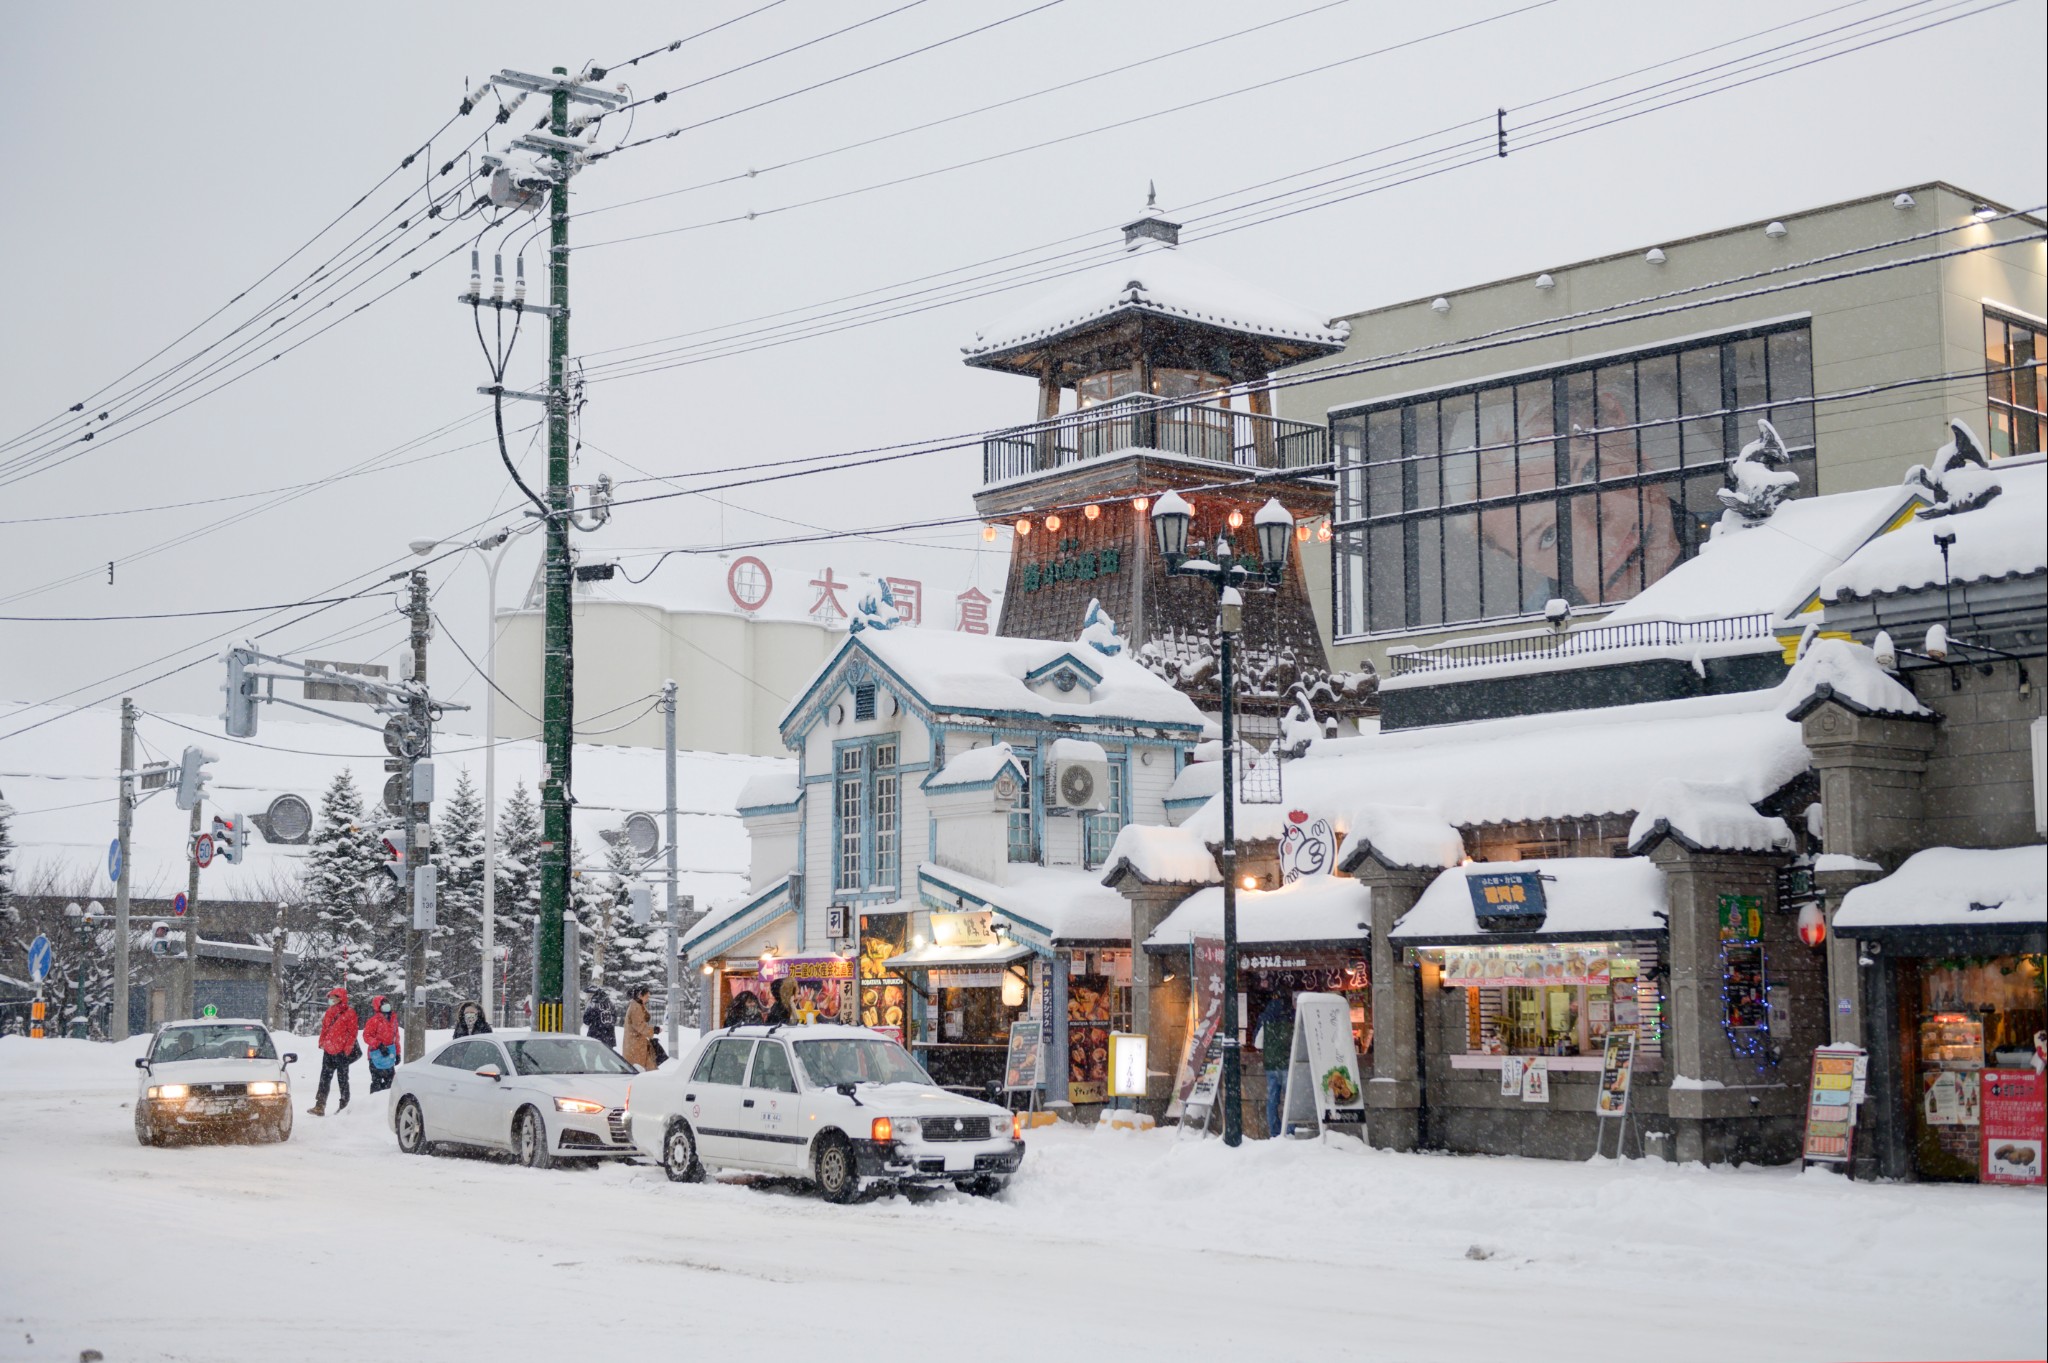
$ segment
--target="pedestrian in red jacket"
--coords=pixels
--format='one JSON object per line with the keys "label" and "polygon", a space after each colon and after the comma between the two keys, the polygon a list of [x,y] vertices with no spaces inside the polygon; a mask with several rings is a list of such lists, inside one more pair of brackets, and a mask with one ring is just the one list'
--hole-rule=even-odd
{"label": "pedestrian in red jacket", "polygon": [[400,1036],[390,1000],[384,994],[373,997],[371,1012],[362,1027],[362,1039],[370,1069],[372,1093],[388,1089],[393,1083],[396,1067],[400,1060]]}
{"label": "pedestrian in red jacket", "polygon": [[350,1101],[349,1068],[357,1054],[358,1017],[349,1003],[346,988],[338,985],[328,994],[331,1002],[322,1019],[319,1032],[319,1042],[322,1052],[322,1067],[315,1103],[308,1111],[313,1115],[325,1115],[325,1106],[331,1078],[338,1078],[340,1095],[337,1112],[345,1108]]}

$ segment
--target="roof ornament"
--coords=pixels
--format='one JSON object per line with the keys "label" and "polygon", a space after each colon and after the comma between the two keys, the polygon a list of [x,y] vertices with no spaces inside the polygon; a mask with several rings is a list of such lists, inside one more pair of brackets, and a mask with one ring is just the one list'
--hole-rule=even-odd
{"label": "roof ornament", "polygon": [[1159,209],[1157,203],[1156,183],[1148,180],[1145,208],[1141,215],[1123,227],[1126,250],[1137,250],[1148,240],[1160,242],[1169,247],[1178,246],[1181,225],[1167,220]]}
{"label": "roof ornament", "polygon": [[2001,495],[2002,487],[1983,476],[1989,474],[1989,462],[1969,425],[1959,420],[1950,420],[1951,441],[1937,453],[1932,471],[1923,465],[1915,465],[1906,476],[1904,483],[1924,487],[1933,498],[1933,504],[1919,509],[1918,519],[1933,519],[1975,510]]}

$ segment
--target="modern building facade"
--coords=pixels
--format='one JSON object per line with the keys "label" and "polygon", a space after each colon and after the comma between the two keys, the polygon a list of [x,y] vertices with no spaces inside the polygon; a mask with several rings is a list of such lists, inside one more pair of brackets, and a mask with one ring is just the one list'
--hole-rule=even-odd
{"label": "modern building facade", "polygon": [[[1343,354],[1281,376],[1276,411],[1301,422],[1327,418],[1339,477],[1329,568],[1309,573],[1335,665],[1387,667],[1391,650],[1540,619],[1555,600],[1583,619],[1625,603],[1698,551],[1719,511],[1724,466],[1771,420],[1789,449],[1801,496],[1888,485],[1949,418],[1968,422],[1995,457],[2042,448],[2045,257],[2039,221],[1945,183],[1929,183],[1720,230],[1352,314]],[[1290,382],[1342,365],[1356,368],[1313,383]]]}

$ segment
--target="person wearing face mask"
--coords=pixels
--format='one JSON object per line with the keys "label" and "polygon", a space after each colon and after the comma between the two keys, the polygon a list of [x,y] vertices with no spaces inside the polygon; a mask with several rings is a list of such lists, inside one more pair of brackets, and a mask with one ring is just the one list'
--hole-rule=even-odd
{"label": "person wearing face mask", "polygon": [[391,1088],[399,1058],[399,1034],[391,1002],[387,996],[380,995],[373,997],[371,1017],[363,1023],[362,1035],[370,1068],[372,1093]]}
{"label": "person wearing face mask", "polygon": [[458,1009],[453,1031],[454,1037],[458,1038],[492,1031],[492,1027],[484,1017],[481,1007],[476,1000],[465,1000]]}
{"label": "person wearing face mask", "polygon": [[349,1003],[346,987],[338,986],[330,991],[330,1005],[323,1016],[318,1035],[322,1056],[322,1066],[315,1104],[308,1110],[311,1115],[324,1115],[330,1080],[339,1080],[340,1098],[337,1113],[350,1102],[349,1069],[357,1054],[358,1018]]}

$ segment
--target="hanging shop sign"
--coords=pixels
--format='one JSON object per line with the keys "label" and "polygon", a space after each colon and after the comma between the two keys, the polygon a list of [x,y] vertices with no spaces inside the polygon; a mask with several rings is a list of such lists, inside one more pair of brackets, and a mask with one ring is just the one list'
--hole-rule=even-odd
{"label": "hanging shop sign", "polygon": [[991,916],[988,912],[944,912],[934,911],[929,915],[934,946],[949,948],[987,947],[997,945],[998,939],[993,930]]}
{"label": "hanging shop sign", "polygon": [[1493,947],[1443,947],[1444,984],[1449,987],[1503,987],[1533,985],[1607,985],[1615,975],[1635,975],[1635,961],[1618,955],[1619,944],[1586,943]]}
{"label": "hanging shop sign", "polygon": [[1862,1048],[1850,1045],[1827,1045],[1816,1048],[1813,1055],[1802,1156],[1806,1162],[1845,1164],[1849,1161],[1858,1109],[1867,1077],[1868,1058]]}
{"label": "hanging shop sign", "polygon": [[2048,1118],[2048,1108],[2044,1108],[2044,1075],[2034,1069],[1988,1069],[1981,1073],[1981,1135],[1980,1180],[1985,1183],[2036,1185],[2044,1183],[2044,1154],[2048,1154],[2048,1140],[2044,1138],[2044,1118]]}
{"label": "hanging shop sign", "polygon": [[1024,565],[1021,586],[1023,591],[1034,591],[1066,581],[1089,581],[1116,575],[1121,572],[1121,551],[1114,548],[1095,550],[1080,550],[1078,539],[1069,539],[1059,542],[1060,557],[1040,562],[1028,562]]}
{"label": "hanging shop sign", "polygon": [[1608,1031],[1603,1048],[1599,1086],[1596,1096],[1596,1114],[1601,1118],[1622,1117],[1627,1114],[1633,1066],[1637,1048],[1637,1032],[1634,1027],[1618,1028]]}
{"label": "hanging shop sign", "polygon": [[1540,926],[1547,912],[1540,872],[1471,872],[1466,877],[1478,928],[1489,931],[1530,931]]}
{"label": "hanging shop sign", "polygon": [[859,1015],[862,1025],[878,1029],[892,1029],[900,1037],[905,1024],[907,1012],[907,993],[903,980],[886,966],[887,961],[907,949],[909,914],[860,914],[858,922],[860,936],[859,975]]}
{"label": "hanging shop sign", "polygon": [[1004,1090],[1008,1091],[1035,1090],[1042,1087],[1043,1028],[1037,1019],[1019,1019],[1010,1025],[1005,1066]]}

